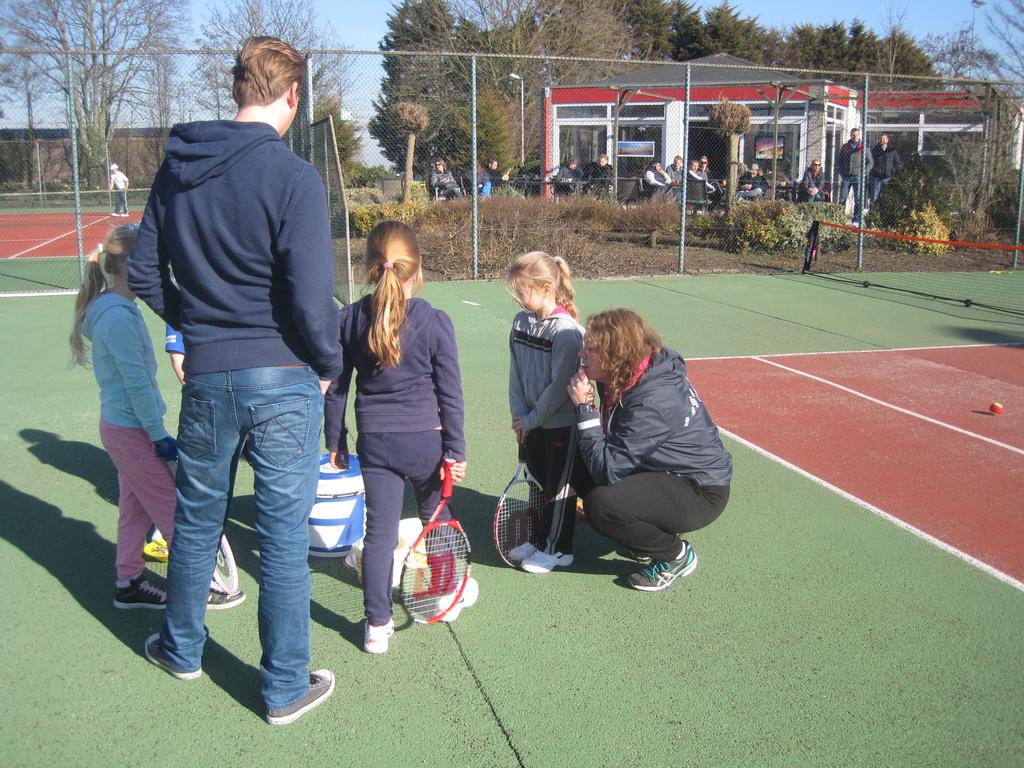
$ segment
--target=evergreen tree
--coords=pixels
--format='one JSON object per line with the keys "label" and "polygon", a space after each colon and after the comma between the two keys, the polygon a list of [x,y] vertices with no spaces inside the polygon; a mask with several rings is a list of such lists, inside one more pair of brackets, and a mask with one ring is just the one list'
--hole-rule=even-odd
{"label": "evergreen tree", "polygon": [[671,59],[678,61],[687,61],[708,54],[710,46],[700,14],[693,4],[685,0],[674,0],[672,7],[671,20]]}
{"label": "evergreen tree", "polygon": [[[448,157],[456,142],[458,109],[468,102],[468,79],[463,72],[469,67],[462,59],[432,55],[418,56],[385,56],[380,96],[374,102],[375,113],[368,125],[369,134],[377,139],[385,156],[395,164],[404,164],[408,137],[398,129],[398,119],[394,112],[395,105],[403,100],[425,105],[429,114],[429,127],[426,135],[417,138],[415,163],[424,172],[433,157]],[[416,51],[433,52],[451,50],[455,20],[445,0],[404,0],[388,18],[388,31],[380,45],[381,51]]]}
{"label": "evergreen tree", "polygon": [[705,29],[709,42],[709,53],[726,53],[750,60],[755,63],[763,63],[763,53],[764,31],[754,18],[742,18],[728,1],[724,0],[721,4],[705,11]]}
{"label": "evergreen tree", "polygon": [[672,21],[673,9],[663,0],[624,0],[623,4],[622,15],[632,34],[632,43],[631,56],[640,59],[666,59],[672,56],[673,43],[672,36]]}

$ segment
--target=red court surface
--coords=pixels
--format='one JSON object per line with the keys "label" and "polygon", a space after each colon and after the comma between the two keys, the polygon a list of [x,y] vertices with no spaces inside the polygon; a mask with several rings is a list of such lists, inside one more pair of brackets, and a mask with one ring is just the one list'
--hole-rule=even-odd
{"label": "red court surface", "polygon": [[[60,211],[0,215],[0,259],[77,256],[77,236],[73,212]],[[119,224],[136,223],[141,219],[141,212],[132,213],[126,218],[118,218],[109,213],[85,212],[82,215],[84,251],[89,252],[103,239],[108,229]]]}
{"label": "red court surface", "polygon": [[[1024,346],[963,347],[694,360],[688,363],[690,376],[717,423],[726,430],[1010,577],[1023,590],[1024,583]],[[988,405],[996,400],[1005,407],[1002,416],[989,414]]]}

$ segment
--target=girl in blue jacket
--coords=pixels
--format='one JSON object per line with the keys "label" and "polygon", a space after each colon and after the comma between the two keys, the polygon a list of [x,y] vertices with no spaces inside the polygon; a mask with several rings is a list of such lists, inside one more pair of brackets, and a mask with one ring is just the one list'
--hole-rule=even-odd
{"label": "girl in blue jacket", "polygon": [[[126,262],[136,238],[137,226],[128,224],[111,230],[104,243],[89,255],[84,280],[76,300],[74,324],[70,340],[74,364],[89,366],[90,350],[85,340],[91,341],[91,363],[100,391],[100,434],[103,445],[118,471],[119,513],[116,549],[116,583],[114,603],[117,608],[164,609],[166,594],[144,578],[143,543],[152,524],[160,529],[169,542],[174,533],[175,485],[165,463],[178,457],[175,443],[162,422],[166,408],[156,381],[157,364],[149,334],[134,295],[128,287]],[[104,272],[112,278],[109,286]]]}
{"label": "girl in blue jacket", "polygon": [[449,462],[454,482],[462,482],[466,469],[463,396],[455,335],[449,316],[413,295],[422,287],[421,257],[415,233],[410,227],[394,220],[379,223],[368,235],[366,250],[367,281],[373,292],[340,311],[340,338],[343,354],[343,371],[328,390],[325,402],[325,434],[331,462],[339,468],[347,466],[348,448],[345,414],[352,373],[356,373],[355,415],[358,430],[357,449],[364,483],[366,503],[363,575],[365,615],[364,650],[370,653],[385,653],[394,630],[392,616],[392,574],[406,479],[412,484],[420,518],[425,524],[440,502],[442,460]]}

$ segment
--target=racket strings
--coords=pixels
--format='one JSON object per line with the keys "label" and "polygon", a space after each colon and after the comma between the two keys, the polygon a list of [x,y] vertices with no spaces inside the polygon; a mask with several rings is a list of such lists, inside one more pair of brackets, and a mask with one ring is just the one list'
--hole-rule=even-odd
{"label": "racket strings", "polygon": [[541,514],[546,502],[540,487],[528,482],[520,482],[508,491],[499,505],[495,523],[495,536],[500,552],[507,561],[510,552],[522,544],[529,543],[539,548],[541,541]]}
{"label": "racket strings", "polygon": [[462,586],[470,567],[470,551],[468,541],[463,532],[452,524],[442,523],[429,530],[416,550],[413,567],[404,568],[402,584],[402,603],[413,618],[419,620],[430,619],[447,610],[455,594]]}

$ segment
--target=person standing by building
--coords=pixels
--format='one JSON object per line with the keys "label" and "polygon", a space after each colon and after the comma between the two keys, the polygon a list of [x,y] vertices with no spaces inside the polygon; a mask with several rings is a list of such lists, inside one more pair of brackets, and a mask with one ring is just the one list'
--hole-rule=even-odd
{"label": "person standing by building", "polygon": [[838,169],[841,176],[840,194],[837,202],[844,206],[851,190],[855,195],[853,225],[860,226],[862,220],[861,199],[861,170],[862,156],[864,156],[864,175],[870,179],[874,163],[872,152],[861,142],[859,129],[855,128],[851,130],[849,141],[842,146],[838,153]]}
{"label": "person standing by building", "polygon": [[112,215],[120,217],[126,217],[129,215],[127,205],[127,191],[129,187],[129,179],[119,168],[117,164],[110,165],[110,172],[109,189],[115,191],[115,209]]}
{"label": "person standing by building", "polygon": [[903,162],[898,150],[891,142],[887,134],[882,134],[872,152],[874,163],[873,173],[872,202],[877,201],[883,189],[892,181],[896,174],[903,167]]}
{"label": "person standing by building", "polygon": [[201,676],[206,598],[231,491],[232,467],[247,440],[253,469],[260,550],[259,618],[261,691],[269,724],[290,724],[332,694],[335,680],[329,670],[310,671],[310,590],[308,516],[317,486],[323,393],[342,368],[333,291],[333,252],[324,187],[316,169],[293,153],[281,139],[296,117],[307,62],[291,45],[270,36],[248,38],[234,63],[232,96],[240,108],[233,120],[181,124],[171,130],[165,160],[157,174],[129,263],[129,286],[166,322],[183,332],[187,351],[178,440],[179,460],[175,530],[168,571],[168,605],[163,630],[145,641],[146,658],[180,680]]}

